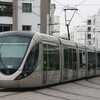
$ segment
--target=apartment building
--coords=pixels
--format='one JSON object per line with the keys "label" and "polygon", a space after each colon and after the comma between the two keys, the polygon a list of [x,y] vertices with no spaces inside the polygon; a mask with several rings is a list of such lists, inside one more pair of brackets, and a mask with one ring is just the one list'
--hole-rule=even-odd
{"label": "apartment building", "polygon": [[82,43],[88,46],[89,44],[89,46],[93,46],[97,48],[100,48],[100,10],[99,10],[96,15],[90,16],[87,18],[85,25],[76,27],[74,27],[74,29],[71,33],[72,38],[70,39],[76,42]]}
{"label": "apartment building", "polygon": [[47,32],[48,27],[49,27],[47,23],[49,23],[50,13],[50,0],[8,0],[10,1],[6,0],[0,0],[0,31],[3,32],[1,31],[17,30],[23,30],[32,31],[37,32],[35,31],[41,32],[46,34]]}
{"label": "apartment building", "polygon": [[97,13],[97,15],[94,15],[93,18],[93,24],[92,28],[93,34],[93,46],[98,47],[96,48],[100,48],[100,9]]}
{"label": "apartment building", "polygon": [[89,16],[86,21],[86,33],[85,31],[86,37],[86,45],[90,45],[91,46],[92,45],[93,47],[93,16]]}
{"label": "apartment building", "polygon": [[86,34],[87,29],[86,31],[86,25],[82,25],[80,26],[75,26],[73,30],[70,35],[71,41],[73,41],[77,43],[86,44],[87,40],[86,42],[87,39]]}

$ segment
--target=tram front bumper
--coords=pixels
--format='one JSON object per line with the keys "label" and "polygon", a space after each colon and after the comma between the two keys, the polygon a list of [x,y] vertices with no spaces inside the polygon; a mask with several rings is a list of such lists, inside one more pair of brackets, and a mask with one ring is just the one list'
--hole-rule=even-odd
{"label": "tram front bumper", "polygon": [[8,80],[0,80],[0,88],[20,88],[20,81]]}

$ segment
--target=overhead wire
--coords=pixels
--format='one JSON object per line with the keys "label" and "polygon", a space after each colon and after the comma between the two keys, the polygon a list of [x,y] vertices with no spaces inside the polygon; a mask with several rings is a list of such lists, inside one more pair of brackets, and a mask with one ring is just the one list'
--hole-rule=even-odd
{"label": "overhead wire", "polygon": [[82,22],[83,22],[83,19],[87,20],[86,19],[86,18],[77,12],[75,13],[78,15]]}
{"label": "overhead wire", "polygon": [[52,0],[59,4],[63,6],[65,6],[63,4],[55,0]]}
{"label": "overhead wire", "polygon": [[78,7],[79,6],[87,0],[85,0],[81,1],[78,5],[75,6]]}
{"label": "overhead wire", "polygon": [[[12,6],[16,8],[14,9],[22,10],[22,7],[20,6]],[[32,12],[32,13],[38,16],[40,16],[40,15],[33,11]]]}
{"label": "overhead wire", "polygon": [[[79,13],[77,11],[75,12],[79,17],[83,23],[83,19],[85,19],[86,20],[86,18],[82,16],[81,14]],[[79,4],[76,5],[74,5],[75,7],[81,6],[86,0],[82,0]],[[60,4],[60,6],[64,6],[65,7],[66,5],[64,5],[59,2],[55,0],[53,0],[56,1],[57,3]],[[59,5],[58,5],[59,6]],[[62,8],[61,9],[62,9]]]}

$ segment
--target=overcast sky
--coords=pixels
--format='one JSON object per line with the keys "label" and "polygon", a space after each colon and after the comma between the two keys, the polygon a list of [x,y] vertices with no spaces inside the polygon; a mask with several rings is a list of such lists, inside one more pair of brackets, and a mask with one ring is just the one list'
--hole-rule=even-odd
{"label": "overcast sky", "polygon": [[[97,13],[100,8],[100,0],[51,0],[52,2],[56,4],[56,10],[55,14],[61,17],[60,20],[61,18],[61,27],[63,31],[64,29],[64,23],[63,25],[64,21],[64,11],[63,10],[64,6],[69,6],[78,8],[77,14],[76,12],[71,22],[70,28],[71,26],[71,28],[75,26],[82,25],[84,21],[85,21],[88,16],[92,16],[97,14]],[[68,21],[71,16],[72,12],[72,11],[67,11],[67,13],[68,17],[67,15]]]}

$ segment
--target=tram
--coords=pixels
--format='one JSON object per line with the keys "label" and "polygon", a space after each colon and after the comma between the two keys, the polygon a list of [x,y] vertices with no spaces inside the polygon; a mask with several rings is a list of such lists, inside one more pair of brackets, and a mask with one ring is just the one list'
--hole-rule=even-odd
{"label": "tram", "polygon": [[59,38],[36,32],[18,31],[11,31],[7,32],[1,32],[0,35],[0,88],[21,88],[40,87],[54,84],[66,82],[79,79],[100,75],[100,49],[97,49],[93,47],[88,47],[84,45],[73,42]]}

